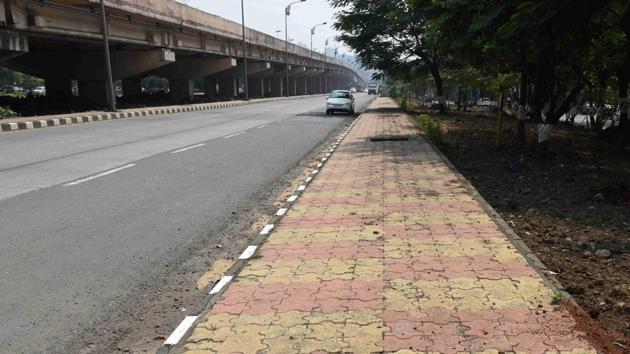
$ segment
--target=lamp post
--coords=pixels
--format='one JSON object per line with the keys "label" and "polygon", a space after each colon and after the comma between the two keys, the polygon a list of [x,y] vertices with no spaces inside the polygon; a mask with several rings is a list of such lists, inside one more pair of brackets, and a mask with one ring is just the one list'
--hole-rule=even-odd
{"label": "lamp post", "polygon": [[[310,53],[311,65],[313,65],[313,37],[315,33],[316,28],[327,24],[327,22],[323,22],[321,23],[316,25],[311,28],[310,47]],[[313,79],[313,75],[312,72],[310,76],[311,78],[311,91],[314,95],[315,91],[315,84]]]}
{"label": "lamp post", "polygon": [[288,35],[288,16],[290,16],[291,6],[298,3],[307,1],[305,0],[300,0],[289,3],[285,9],[285,62],[286,68],[285,66],[286,78],[286,93],[287,91],[286,97],[290,96],[289,91],[289,65],[288,42],[289,44]]}
{"label": "lamp post", "polygon": [[244,0],[241,0],[242,24],[242,47],[243,55],[244,69],[244,73],[245,101],[249,101],[249,92],[248,82],[247,59],[246,42],[245,35],[245,27],[244,4]]}
{"label": "lamp post", "polygon": [[106,16],[105,9],[104,0],[100,0],[101,19],[103,42],[104,56],[107,79],[107,84],[108,106],[109,110],[114,111],[116,110],[116,98],[112,74],[110,54],[109,47],[108,32]]}

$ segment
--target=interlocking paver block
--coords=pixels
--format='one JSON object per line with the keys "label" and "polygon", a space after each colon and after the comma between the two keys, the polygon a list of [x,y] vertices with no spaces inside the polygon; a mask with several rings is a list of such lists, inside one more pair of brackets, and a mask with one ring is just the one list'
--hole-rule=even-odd
{"label": "interlocking paver block", "polygon": [[575,321],[567,311],[550,303],[554,293],[511,243],[462,180],[425,140],[371,142],[368,137],[379,135],[417,135],[415,125],[404,115],[391,110],[396,104],[390,99],[378,98],[373,105],[374,110],[364,114],[305,191],[275,228],[267,240],[194,329],[185,346],[190,353],[377,353],[473,354],[525,353],[588,354],[597,352],[575,327]]}

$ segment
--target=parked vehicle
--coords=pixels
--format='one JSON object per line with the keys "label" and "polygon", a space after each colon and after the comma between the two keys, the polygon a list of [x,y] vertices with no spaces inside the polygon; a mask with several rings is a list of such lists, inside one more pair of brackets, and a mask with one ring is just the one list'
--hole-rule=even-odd
{"label": "parked vehicle", "polygon": [[38,96],[43,96],[47,93],[46,92],[45,86],[36,86],[32,91],[33,95]]}
{"label": "parked vehicle", "polygon": [[354,114],[355,107],[354,98],[351,92],[347,90],[334,90],[327,99],[326,108],[326,113],[327,115],[331,114],[335,112],[345,112],[349,114]]}
{"label": "parked vehicle", "polygon": [[368,84],[368,94],[371,95],[377,95],[378,93],[378,85],[373,83],[369,83],[371,84]]}

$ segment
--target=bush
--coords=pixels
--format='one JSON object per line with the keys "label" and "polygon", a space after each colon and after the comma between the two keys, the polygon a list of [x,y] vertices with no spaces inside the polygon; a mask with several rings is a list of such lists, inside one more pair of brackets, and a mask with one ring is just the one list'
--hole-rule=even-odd
{"label": "bush", "polygon": [[408,107],[408,100],[406,96],[403,96],[400,100],[400,105],[402,109],[402,110],[407,111]]}
{"label": "bush", "polygon": [[441,132],[440,123],[426,114],[419,115],[418,121],[420,128],[430,140],[436,143],[440,142],[442,140],[442,136]]}
{"label": "bush", "polygon": [[0,119],[11,118],[16,117],[17,115],[17,113],[9,108],[8,107],[0,106]]}

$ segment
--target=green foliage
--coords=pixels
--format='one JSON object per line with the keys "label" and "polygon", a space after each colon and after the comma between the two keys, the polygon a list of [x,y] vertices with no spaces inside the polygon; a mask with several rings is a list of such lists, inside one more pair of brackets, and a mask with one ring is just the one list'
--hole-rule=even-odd
{"label": "green foliage", "polygon": [[18,116],[18,114],[9,108],[8,107],[0,106],[0,119],[12,118]]}
{"label": "green foliage", "polygon": [[440,124],[437,120],[433,119],[427,114],[423,114],[418,117],[418,123],[420,128],[425,134],[429,139],[435,143],[441,142],[443,137],[441,131]]}
{"label": "green foliage", "polygon": [[15,85],[23,87],[25,90],[29,90],[33,89],[38,86],[44,86],[44,80],[32,76],[8,69],[4,68],[0,68],[0,88],[7,87],[5,86]]}
{"label": "green foliage", "polygon": [[554,293],[550,302],[552,305],[556,305],[561,303],[563,299],[563,295],[561,293],[557,292],[555,293]]}
{"label": "green foliage", "polygon": [[408,106],[408,101],[407,96],[402,96],[400,99],[400,105],[402,110],[407,111],[409,107]]}

